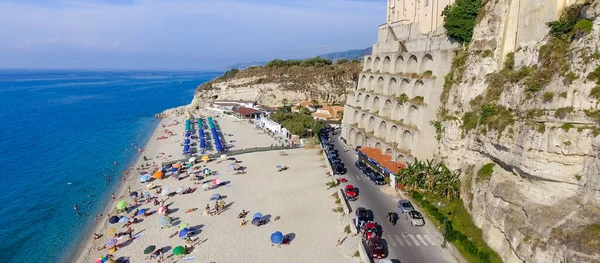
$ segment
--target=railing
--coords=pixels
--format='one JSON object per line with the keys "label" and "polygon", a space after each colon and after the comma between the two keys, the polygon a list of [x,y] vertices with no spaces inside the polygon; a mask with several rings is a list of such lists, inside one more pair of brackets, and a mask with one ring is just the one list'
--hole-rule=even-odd
{"label": "railing", "polygon": [[[299,145],[286,146],[284,145],[275,145],[273,146],[259,147],[247,148],[235,150],[230,150],[224,153],[219,153],[207,154],[210,159],[215,159],[219,157],[224,154],[228,156],[238,155],[247,153],[260,152],[278,150],[284,150],[297,149],[302,147]],[[163,166],[175,163],[180,161],[182,162],[186,162],[192,157],[187,157],[189,158],[167,161],[160,164]],[[194,156],[199,160],[205,155],[199,154]]]}

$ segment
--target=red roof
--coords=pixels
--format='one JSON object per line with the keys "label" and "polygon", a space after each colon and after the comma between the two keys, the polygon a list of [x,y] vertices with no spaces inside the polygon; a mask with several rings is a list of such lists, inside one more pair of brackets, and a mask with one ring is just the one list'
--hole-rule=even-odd
{"label": "red roof", "polygon": [[387,155],[382,154],[380,149],[378,149],[370,147],[363,147],[358,150],[363,153],[368,157],[374,160],[382,166],[386,168],[388,170],[395,174],[397,174],[400,169],[404,169],[406,166],[406,164],[402,162],[394,162],[392,161],[392,157]]}
{"label": "red roof", "polygon": [[253,114],[256,113],[260,112],[261,111],[254,109],[250,108],[246,108],[242,107],[236,110],[236,112],[244,116],[248,116]]}

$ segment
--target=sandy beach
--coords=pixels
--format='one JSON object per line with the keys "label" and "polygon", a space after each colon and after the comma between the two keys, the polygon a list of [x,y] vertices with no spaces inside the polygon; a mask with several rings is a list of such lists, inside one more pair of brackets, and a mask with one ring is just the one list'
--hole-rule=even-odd
{"label": "sandy beach", "polygon": [[[181,224],[189,224],[189,229],[193,232],[190,236],[195,245],[189,254],[184,256],[188,262],[356,262],[356,258],[345,255],[336,246],[343,230],[340,214],[332,211],[336,206],[332,197],[335,189],[327,190],[325,184],[328,180],[323,160],[317,150],[297,149],[286,151],[287,155],[283,156],[277,151],[244,154],[234,156],[240,166],[246,167],[246,174],[237,174],[228,166],[235,161],[225,160],[213,160],[205,166],[218,174],[205,177],[201,182],[218,178],[226,184],[206,191],[188,177],[181,180],[171,177],[153,181],[155,185],[175,191],[179,187],[198,188],[195,192],[188,194],[177,194],[168,198],[151,190],[152,196],[157,196],[169,209],[173,222],[170,228],[161,229],[160,216],[156,212],[159,207],[151,203],[140,205],[136,209],[145,208],[154,213],[148,217],[138,216],[143,221],[131,225],[133,241],[124,236],[118,243],[122,245],[114,254],[114,259],[125,258],[132,262],[157,262],[156,258],[151,260],[143,252],[146,247],[153,245],[165,252],[165,262],[184,262],[180,256],[170,256],[174,247],[187,245],[184,240],[175,235]],[[182,145],[184,138],[184,117],[169,117],[161,120],[143,154],[150,160],[144,162],[141,157],[134,167],[139,167],[144,163],[154,164],[183,158]],[[277,144],[276,140],[268,136],[246,121],[241,121],[229,116],[223,116],[215,119],[224,133],[234,135],[224,137],[237,149],[265,146]],[[109,224],[106,215],[98,220],[94,233],[104,235],[97,240],[90,241],[75,262],[91,262],[108,253],[108,249],[102,249],[105,243],[115,237],[106,234],[113,227],[117,233],[126,231],[123,223]],[[139,170],[134,170],[128,177],[117,196],[117,201],[111,201],[108,210],[114,215],[116,202],[122,200],[132,203],[126,188],[130,186],[132,191],[148,191],[145,184],[139,182]],[[215,201],[208,201],[215,194],[223,195],[226,209],[217,215],[204,215],[206,205],[214,206]],[[257,227],[248,222],[242,227],[238,215],[243,209],[248,211],[247,220],[251,220],[254,213],[260,212],[267,223]],[[270,235],[279,230],[291,240],[289,245],[272,246]],[[165,134],[165,128],[173,132],[173,136],[163,140],[155,140]],[[290,167],[284,171],[278,172],[277,165]],[[169,124],[178,121],[177,125],[162,128],[162,124]],[[131,208],[126,215],[130,216],[134,213]],[[196,208],[195,212],[185,213],[190,209]],[[204,168],[202,163],[194,167]]]}

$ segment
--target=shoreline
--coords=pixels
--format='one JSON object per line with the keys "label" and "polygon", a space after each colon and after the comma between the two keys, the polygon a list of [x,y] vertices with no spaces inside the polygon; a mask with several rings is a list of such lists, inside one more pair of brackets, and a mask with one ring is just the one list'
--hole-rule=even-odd
{"label": "shoreline", "polygon": [[[72,248],[75,253],[72,253],[70,257],[68,257],[67,262],[72,263],[82,262],[82,261],[88,252],[92,247],[94,239],[93,240],[94,233],[99,233],[103,226],[107,224],[107,216],[111,211],[114,204],[113,200],[109,196],[105,197],[106,204],[100,212],[102,216],[92,224],[84,230],[81,242]],[[139,156],[133,158],[132,162],[130,162],[131,166],[126,166],[134,168],[127,176],[125,181],[119,179],[120,183],[116,187],[114,192],[117,197],[122,197],[126,189],[126,187],[131,181],[135,172],[135,168],[140,166],[142,161],[142,158],[147,150],[155,143],[152,139],[155,138],[161,127],[160,125],[165,118],[157,118],[158,120],[155,127],[147,141],[144,145],[144,151],[139,153],[135,153]]]}

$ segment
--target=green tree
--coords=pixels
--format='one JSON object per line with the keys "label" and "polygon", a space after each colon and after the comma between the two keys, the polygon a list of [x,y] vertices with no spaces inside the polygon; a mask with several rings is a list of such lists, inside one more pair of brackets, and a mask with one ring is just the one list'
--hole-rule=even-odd
{"label": "green tree", "polygon": [[299,112],[300,110],[300,113],[307,115],[311,115],[311,111],[308,108],[304,107],[300,107]]}
{"label": "green tree", "polygon": [[468,43],[472,40],[473,29],[476,23],[476,19],[482,4],[481,0],[457,0],[453,5],[446,6],[442,14],[445,17],[444,26],[449,37],[456,39],[459,43]]}
{"label": "green tree", "polygon": [[281,101],[281,102],[284,107],[288,105],[289,102],[287,98],[283,98]]}

